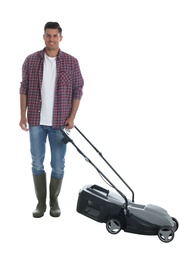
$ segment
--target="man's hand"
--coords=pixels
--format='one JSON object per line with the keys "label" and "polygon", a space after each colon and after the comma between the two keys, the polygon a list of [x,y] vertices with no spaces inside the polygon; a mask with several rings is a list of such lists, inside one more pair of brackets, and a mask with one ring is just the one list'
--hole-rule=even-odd
{"label": "man's hand", "polygon": [[30,130],[29,129],[27,125],[27,118],[26,117],[22,117],[19,124],[22,129],[22,130],[26,131]]}
{"label": "man's hand", "polygon": [[74,120],[73,120],[69,118],[69,119],[66,120],[64,128],[65,127],[67,129],[72,129],[74,126]]}

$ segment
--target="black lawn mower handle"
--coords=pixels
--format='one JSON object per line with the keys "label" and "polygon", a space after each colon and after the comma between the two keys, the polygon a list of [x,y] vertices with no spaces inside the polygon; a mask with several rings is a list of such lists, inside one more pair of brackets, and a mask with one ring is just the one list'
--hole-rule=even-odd
{"label": "black lawn mower handle", "polygon": [[[126,196],[119,190],[117,188],[109,179],[105,176],[93,162],[83,153],[73,141],[64,130],[64,129],[62,126],[60,129],[62,133],[64,138],[61,140],[66,144],[70,141],[77,150],[85,159],[88,162],[100,173],[108,183],[110,183],[113,188],[123,197],[125,201],[125,206],[127,211],[127,209],[128,201]],[[120,179],[128,188],[131,191],[132,195],[132,202],[134,202],[134,193],[132,189],[129,186],[116,171],[108,162],[103,156],[101,152],[99,152],[97,148],[90,142],[76,126],[74,126],[75,128],[86,140],[96,151],[101,157],[115,173]]]}

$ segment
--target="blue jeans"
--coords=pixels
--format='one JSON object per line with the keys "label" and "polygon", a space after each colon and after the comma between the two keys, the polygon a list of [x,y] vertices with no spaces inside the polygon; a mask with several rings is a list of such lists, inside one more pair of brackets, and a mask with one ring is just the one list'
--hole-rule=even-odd
{"label": "blue jeans", "polygon": [[32,173],[36,175],[44,174],[45,173],[44,168],[44,162],[46,149],[46,145],[47,135],[49,142],[50,146],[51,158],[51,167],[52,169],[51,176],[57,179],[61,179],[64,175],[65,161],[66,148],[66,144],[62,142],[63,136],[59,128],[53,128],[50,126],[45,126],[42,125],[38,126],[29,126],[30,142],[30,148],[32,160]]}

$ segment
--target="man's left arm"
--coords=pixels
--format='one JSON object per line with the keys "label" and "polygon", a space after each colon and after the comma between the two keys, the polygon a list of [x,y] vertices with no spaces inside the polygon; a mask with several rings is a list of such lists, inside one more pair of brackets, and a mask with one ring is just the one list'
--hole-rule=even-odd
{"label": "man's left arm", "polygon": [[65,128],[70,129],[72,129],[74,126],[74,120],[76,116],[80,103],[80,100],[78,99],[73,99],[72,109],[71,112],[70,117],[66,120],[65,124]]}

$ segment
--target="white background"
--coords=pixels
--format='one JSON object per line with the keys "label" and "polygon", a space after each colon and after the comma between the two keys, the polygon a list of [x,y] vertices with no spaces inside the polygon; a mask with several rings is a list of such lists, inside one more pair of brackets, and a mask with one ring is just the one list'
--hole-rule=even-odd
{"label": "white background", "polygon": [[[150,259],[193,259],[193,182],[191,178],[193,174],[194,142],[193,103],[194,39],[194,10],[193,1],[165,0],[161,1],[93,0],[17,1],[5,1],[1,6],[1,103],[1,173],[0,206],[1,259],[72,259]],[[172,243],[162,243],[157,236],[144,236],[121,232],[117,235],[111,235],[106,230],[105,225],[94,221],[76,212],[76,206],[79,189],[87,183],[98,184],[107,187],[93,167],[69,144],[66,160],[66,171],[60,198],[62,214],[60,218],[51,218],[48,210],[42,219],[34,219],[32,215],[36,202],[32,180],[28,133],[23,132],[19,127],[20,112],[19,107],[19,87],[21,79],[21,66],[27,55],[43,48],[44,44],[42,37],[44,25],[47,21],[58,21],[63,29],[63,40],[60,45],[61,49],[75,56],[79,61],[85,83],[83,97],[76,120],[76,124],[132,188],[135,192],[135,202],[142,204],[155,204],[166,209],[170,215],[178,219],[180,226]],[[113,180],[113,174],[99,157],[78,134],[76,130],[72,130],[71,135],[76,143],[99,168]],[[45,165],[49,183],[50,172],[48,147]],[[120,185],[117,179],[116,185]],[[128,192],[127,197],[132,195]]]}

